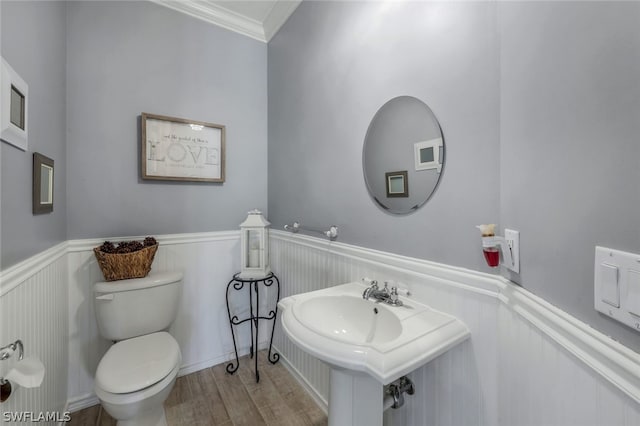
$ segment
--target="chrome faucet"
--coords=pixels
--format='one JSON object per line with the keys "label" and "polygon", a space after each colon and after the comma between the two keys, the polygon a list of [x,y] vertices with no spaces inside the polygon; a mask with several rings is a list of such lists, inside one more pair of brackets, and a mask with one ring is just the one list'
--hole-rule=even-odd
{"label": "chrome faucet", "polygon": [[383,289],[379,289],[377,282],[376,280],[371,281],[371,286],[364,290],[363,295],[363,299],[367,300],[371,298],[376,299],[376,302],[382,302],[389,303],[391,298],[391,294],[388,288],[388,284],[386,281]]}
{"label": "chrome faucet", "polygon": [[373,298],[378,302],[390,303],[391,298],[391,294],[388,287],[388,282],[385,282],[384,287],[384,288],[380,290],[376,287],[370,294],[371,295],[368,296]]}
{"label": "chrome faucet", "polygon": [[371,297],[373,292],[378,291],[378,284],[377,280],[371,280],[367,278],[362,278],[362,281],[370,286],[366,288],[363,293],[363,299],[367,300]]}
{"label": "chrome faucet", "polygon": [[[377,302],[382,302],[394,306],[402,306],[403,302],[398,297],[398,288],[394,286],[389,290],[386,280],[383,289],[379,289],[377,281],[364,278],[362,281],[371,285],[365,289],[363,293],[363,299],[367,300],[373,297]],[[407,296],[411,295],[410,291],[403,290],[399,290]]]}

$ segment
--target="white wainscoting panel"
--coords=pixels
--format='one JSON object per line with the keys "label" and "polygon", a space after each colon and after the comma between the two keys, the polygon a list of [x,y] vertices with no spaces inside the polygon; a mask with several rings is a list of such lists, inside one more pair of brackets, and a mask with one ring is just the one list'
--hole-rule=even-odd
{"label": "white wainscoting panel", "polygon": [[99,360],[111,344],[99,336],[95,319],[94,304],[92,298],[92,283],[103,280],[101,272],[91,251],[72,251],[68,254],[69,276],[69,308],[68,312],[69,320],[69,349],[68,392],[70,407],[72,411],[93,405],[98,402],[93,393],[93,379]]}
{"label": "white wainscoting panel", "polygon": [[499,309],[500,326],[499,331],[499,346],[502,350],[500,358],[499,379],[500,413],[501,424],[517,426],[522,425],[575,426],[631,426],[640,424],[640,404],[604,378],[582,360],[573,355],[567,347],[559,344],[507,305],[502,305]]}
{"label": "white wainscoting panel", "polygon": [[[272,268],[282,276],[284,296],[314,290],[367,277],[380,281],[396,280],[411,290],[415,299],[460,318],[471,330],[471,339],[410,374],[416,386],[416,395],[407,397],[405,407],[385,412],[385,425],[422,426],[434,425],[573,426],[593,425],[610,426],[640,425],[640,355],[596,331],[562,311],[500,277],[465,270],[306,236],[272,231]],[[275,344],[306,383],[326,405],[328,397],[328,368],[299,350],[278,330]]]}
{"label": "white wainscoting panel", "polygon": [[[410,375],[416,387],[416,395],[407,397],[404,409],[387,411],[385,424],[410,425],[497,425],[497,298],[481,283],[477,291],[468,291],[469,282],[450,282],[451,275],[440,278],[429,276],[408,265],[397,266],[393,259],[388,263],[384,263],[384,253],[374,253],[381,258],[344,253],[355,250],[345,245],[303,236],[294,236],[272,231],[272,268],[279,274],[283,288],[283,297],[298,293],[311,291],[367,277],[380,281],[395,280],[412,291],[412,298],[460,318],[471,328],[471,339]],[[276,346],[316,393],[316,397],[326,404],[329,386],[329,370],[326,365],[301,351],[285,337],[278,322],[275,342]]]}
{"label": "white wainscoting panel", "polygon": [[[328,275],[328,258],[325,250],[308,246],[302,247],[281,239],[272,230],[270,239],[271,249],[271,268],[279,277],[281,288],[281,298],[295,294],[307,292],[328,287],[330,282]],[[278,316],[274,339],[274,345],[277,349],[287,360],[298,376],[303,378],[307,386],[315,391],[315,396],[326,408],[328,399],[329,381],[329,370],[326,365],[298,348],[285,337],[281,327],[280,318]]]}
{"label": "white wainscoting panel", "polygon": [[[14,386],[12,394],[8,400],[0,405],[0,424],[4,421],[3,412],[29,412],[37,418],[42,413],[57,413],[61,416],[67,403],[68,313],[67,284],[68,272],[66,260],[66,243],[63,243],[3,271],[0,278],[0,347],[21,339],[24,345],[25,356],[37,356],[45,365],[45,375],[42,385],[38,388],[27,389]],[[0,376],[4,376],[19,360],[16,352],[12,357],[0,363]],[[49,421],[41,424],[54,424],[57,422]]]}
{"label": "white wainscoting panel", "polygon": [[[281,297],[369,277],[378,281],[393,280],[413,291],[412,298],[459,318],[470,327],[472,338],[410,374],[416,386],[416,395],[407,397],[405,407],[385,412],[386,426],[474,425],[533,426],[630,426],[640,424],[640,355],[596,331],[562,311],[500,277],[325,240],[271,230],[271,265],[281,282]],[[92,284],[103,279],[91,250],[103,240],[78,240],[61,244],[0,273],[0,346],[22,338],[27,355],[37,355],[48,369],[41,389],[18,389],[0,411],[63,412],[67,403],[71,412],[98,402],[93,393],[93,378],[97,364],[111,343],[99,337],[93,309]],[[232,359],[233,347],[225,303],[225,287],[239,267],[239,231],[158,236],[161,245],[153,265],[155,271],[182,270],[185,274],[178,318],[170,330],[180,344],[183,356],[181,375]],[[296,348],[283,334],[278,319],[273,346],[286,358],[287,364],[325,406],[328,399],[329,367]],[[238,316],[248,315],[248,292],[235,293],[230,302]],[[237,336],[240,355],[248,353],[249,331],[247,322]],[[266,315],[275,295],[275,286],[261,293],[261,312]],[[266,347],[269,323],[265,321],[260,330],[260,347]],[[6,373],[15,359],[0,363],[0,374]]]}
{"label": "white wainscoting panel", "polygon": [[[160,245],[153,264],[153,271],[184,271],[182,296],[177,318],[170,330],[180,345],[183,360],[182,375],[230,360],[234,353],[225,301],[226,286],[239,267],[239,231],[198,234],[169,235],[157,237]],[[69,269],[70,273],[69,292],[69,314],[70,330],[69,353],[69,391],[70,409],[74,411],[97,403],[93,390],[93,378],[100,359],[111,344],[99,336],[93,307],[92,284],[103,279],[92,251],[93,247],[100,245],[102,240],[69,241]],[[238,315],[248,315],[248,293],[244,291],[232,297],[232,303]],[[237,339],[239,352],[246,355],[249,345],[249,323],[241,325]],[[261,347],[265,345],[267,335],[265,324],[260,329]],[[262,297],[263,313],[268,299]],[[120,239],[135,239],[138,237],[128,237]]]}

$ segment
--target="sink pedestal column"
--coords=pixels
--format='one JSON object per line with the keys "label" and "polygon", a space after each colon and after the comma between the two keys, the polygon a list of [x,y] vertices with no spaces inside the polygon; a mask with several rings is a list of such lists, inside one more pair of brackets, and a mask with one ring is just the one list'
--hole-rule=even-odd
{"label": "sink pedestal column", "polygon": [[367,374],[350,370],[340,369],[333,367],[331,371],[330,380],[328,426],[383,426],[383,385]]}

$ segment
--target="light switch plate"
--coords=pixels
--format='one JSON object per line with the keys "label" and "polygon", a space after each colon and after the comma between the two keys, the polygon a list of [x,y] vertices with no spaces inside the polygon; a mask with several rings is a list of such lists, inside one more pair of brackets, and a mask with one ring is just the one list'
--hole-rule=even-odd
{"label": "light switch plate", "polygon": [[600,264],[597,272],[601,274],[600,297],[602,301],[614,307],[619,308],[620,304],[619,279],[619,270],[617,266],[606,263]]}
{"label": "light switch plate", "polygon": [[628,277],[626,298],[627,300],[626,307],[629,313],[636,316],[640,317],[640,263],[637,270],[631,268],[628,272]]}
{"label": "light switch plate", "polygon": [[508,245],[511,250],[513,265],[507,265],[503,263],[503,266],[515,272],[515,273],[519,273],[520,269],[519,256],[519,231],[509,229],[505,229],[505,239]]}
{"label": "light switch plate", "polygon": [[594,305],[596,310],[640,332],[640,255],[602,247],[596,247],[595,252],[594,279]]}

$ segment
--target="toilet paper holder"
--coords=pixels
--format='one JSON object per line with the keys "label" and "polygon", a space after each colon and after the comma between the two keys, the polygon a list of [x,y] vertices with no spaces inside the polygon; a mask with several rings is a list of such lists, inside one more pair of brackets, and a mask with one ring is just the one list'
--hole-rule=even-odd
{"label": "toilet paper holder", "polygon": [[[0,349],[0,361],[5,360],[11,357],[15,353],[16,349],[19,349],[19,360],[22,360],[24,356],[24,346],[21,340],[20,339],[16,340],[16,341],[1,348]],[[0,383],[4,379],[0,378]]]}
{"label": "toilet paper holder", "polygon": [[[15,353],[16,349],[19,349],[19,360],[22,360],[24,356],[24,346],[21,340],[20,339],[16,340],[16,341],[1,348],[0,349],[0,361],[6,360],[12,356]],[[0,377],[0,402],[4,402],[10,396],[11,392],[11,384],[4,377]]]}
{"label": "toilet paper holder", "polygon": [[45,368],[42,362],[36,357],[32,357],[24,358],[24,346],[21,340],[19,339],[10,344],[0,348],[0,361],[6,360],[15,354],[16,350],[18,351],[18,360],[9,372],[0,377],[0,403],[6,401],[12,393],[12,388],[18,386],[28,388],[33,388],[41,386],[44,378]]}

